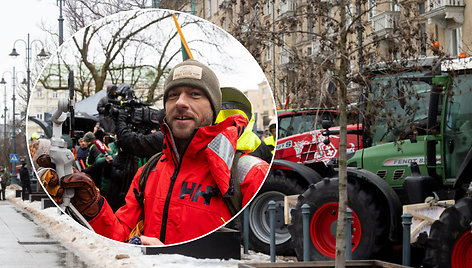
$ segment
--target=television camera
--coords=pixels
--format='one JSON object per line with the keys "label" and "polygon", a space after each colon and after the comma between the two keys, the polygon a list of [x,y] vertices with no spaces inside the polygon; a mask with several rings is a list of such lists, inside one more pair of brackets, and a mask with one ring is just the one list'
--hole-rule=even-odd
{"label": "television camera", "polygon": [[120,111],[126,111],[127,115],[126,123],[133,131],[145,134],[149,133],[154,129],[158,130],[165,116],[165,109],[157,109],[150,107],[152,104],[143,102],[135,96],[135,91],[127,83],[123,83],[112,92],[109,94],[108,101],[109,102],[105,108],[105,116],[110,116],[117,119]]}

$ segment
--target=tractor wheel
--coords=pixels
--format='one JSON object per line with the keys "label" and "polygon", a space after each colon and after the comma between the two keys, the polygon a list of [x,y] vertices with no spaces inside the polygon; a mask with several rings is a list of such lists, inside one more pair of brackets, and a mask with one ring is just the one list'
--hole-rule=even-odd
{"label": "tractor wheel", "polygon": [[294,255],[290,245],[290,234],[284,221],[284,197],[287,195],[301,194],[305,189],[301,186],[293,179],[288,178],[284,172],[279,170],[272,170],[258,194],[252,201],[249,208],[249,244],[250,248],[256,251],[268,254],[270,253],[270,231],[268,205],[269,201],[274,200],[276,203],[276,222],[275,237],[276,251],[278,255]]}
{"label": "tractor wheel", "polygon": [[[299,197],[296,208],[291,211],[292,219],[292,223],[289,227],[290,232],[294,249],[299,260],[303,260],[303,226],[301,206],[307,203],[310,207],[310,219],[309,223],[310,237],[310,261],[327,260],[335,259],[336,241],[336,230],[338,214],[338,178],[332,178],[310,185],[309,189]],[[384,205],[384,199],[378,197],[372,187],[366,183],[362,184],[354,180],[349,180],[348,187],[348,207],[353,211],[352,216],[352,243],[352,259],[369,259],[374,257],[378,257],[379,253],[388,245],[388,235],[389,217]]]}
{"label": "tractor wheel", "polygon": [[460,268],[472,267],[472,237],[470,224],[472,220],[472,197],[466,197],[459,200],[455,205],[444,210],[439,219],[432,224],[430,234],[427,242],[425,256],[425,267],[438,267],[445,268],[449,267],[456,268]]}

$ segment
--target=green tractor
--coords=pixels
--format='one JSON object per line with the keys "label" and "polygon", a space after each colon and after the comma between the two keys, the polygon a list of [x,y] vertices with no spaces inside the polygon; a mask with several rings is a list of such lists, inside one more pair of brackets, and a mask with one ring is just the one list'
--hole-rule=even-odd
{"label": "green tractor", "polygon": [[[442,200],[455,200],[455,205],[449,205],[432,225],[429,233],[422,233],[413,247],[412,265],[428,267],[472,267],[472,237],[470,225],[472,218],[472,58],[439,61],[435,58],[424,64],[419,68],[412,68],[408,71],[376,74],[366,87],[368,99],[383,102],[384,108],[371,103],[365,107],[366,114],[376,115],[364,118],[363,148],[348,156],[348,207],[352,209],[352,259],[367,259],[378,258],[398,262],[402,230],[401,218],[403,205],[424,203],[427,198],[432,203]],[[289,228],[294,249],[300,260],[303,255],[303,234],[301,205],[310,204],[310,260],[329,260],[335,257],[335,237],[338,207],[338,184],[337,171],[334,166],[330,175],[311,185],[298,199],[296,207],[291,211],[292,222]],[[388,115],[392,118],[412,118],[411,122],[387,119],[381,115]]]}

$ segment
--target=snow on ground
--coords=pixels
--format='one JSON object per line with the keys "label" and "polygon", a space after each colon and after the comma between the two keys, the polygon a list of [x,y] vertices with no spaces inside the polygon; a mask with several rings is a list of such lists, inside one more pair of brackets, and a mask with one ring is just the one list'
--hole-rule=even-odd
{"label": "snow on ground", "polygon": [[[237,267],[239,263],[265,263],[270,262],[270,256],[263,254],[249,251],[249,254],[241,254],[241,260],[198,259],[181,255],[175,254],[143,255],[141,251],[141,247],[118,242],[105,238],[90,231],[80,225],[67,215],[61,214],[59,209],[55,207],[42,210],[40,202],[35,202],[23,201],[19,198],[15,198],[15,189],[22,189],[17,185],[12,185],[7,188],[6,196],[8,200],[29,213],[36,223],[40,225],[50,234],[52,238],[60,241],[62,245],[75,254],[90,267],[184,267],[188,268],[197,267]],[[294,261],[290,258],[277,257],[277,262]]]}

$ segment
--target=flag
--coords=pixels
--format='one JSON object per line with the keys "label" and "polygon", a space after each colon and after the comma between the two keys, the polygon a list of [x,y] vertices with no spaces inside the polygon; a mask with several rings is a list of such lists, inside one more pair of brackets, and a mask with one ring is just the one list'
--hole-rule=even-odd
{"label": "flag", "polygon": [[181,28],[177,21],[176,15],[174,14],[172,14],[178,32],[181,40],[181,49],[182,53],[183,61],[190,59],[194,59],[192,54],[183,35]]}

